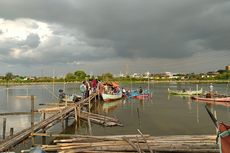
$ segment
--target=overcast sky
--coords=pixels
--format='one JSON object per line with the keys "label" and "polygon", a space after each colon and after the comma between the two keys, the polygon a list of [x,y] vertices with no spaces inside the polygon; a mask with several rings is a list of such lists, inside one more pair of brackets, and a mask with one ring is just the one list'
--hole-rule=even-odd
{"label": "overcast sky", "polygon": [[120,73],[149,72],[155,73],[168,71],[173,72],[182,72],[186,73],[191,72],[206,72],[221,69],[230,64],[230,0],[0,0],[0,75],[4,75],[8,72],[21,75],[61,75],[78,70],[83,70],[90,74],[98,74],[109,72],[116,74]]}

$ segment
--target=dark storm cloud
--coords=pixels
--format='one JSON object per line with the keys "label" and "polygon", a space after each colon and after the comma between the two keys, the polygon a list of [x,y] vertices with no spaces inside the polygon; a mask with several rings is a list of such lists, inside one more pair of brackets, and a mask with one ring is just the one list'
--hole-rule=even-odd
{"label": "dark storm cloud", "polygon": [[38,47],[38,46],[40,43],[40,37],[36,34],[29,34],[26,39],[25,42],[25,44],[32,48],[34,48]]}
{"label": "dark storm cloud", "polygon": [[[59,0],[17,0],[13,1],[5,0],[1,0],[0,5],[0,11],[1,17],[8,19],[23,18],[29,18],[50,23],[56,23],[66,28],[72,29],[72,35],[78,36],[78,30],[85,34],[88,45],[96,47],[102,46],[103,49],[109,48],[113,48],[116,54],[112,55],[119,57],[149,57],[172,58],[177,58],[188,57],[199,51],[207,51],[211,50],[218,51],[230,49],[229,40],[230,42],[230,2],[226,0],[163,0],[85,0],[76,0],[78,1],[67,0],[63,1]],[[99,58],[109,57],[110,52],[108,49],[107,54],[96,52],[94,56],[86,52],[80,58],[95,59],[95,56]],[[60,30],[59,33],[66,33]],[[33,43],[38,43],[38,41]]]}

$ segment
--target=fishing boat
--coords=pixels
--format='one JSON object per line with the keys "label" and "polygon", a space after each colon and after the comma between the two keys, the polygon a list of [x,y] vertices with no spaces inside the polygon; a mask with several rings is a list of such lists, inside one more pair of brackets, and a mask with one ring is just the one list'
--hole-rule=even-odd
{"label": "fishing boat", "polygon": [[104,101],[107,102],[117,100],[122,98],[122,92],[120,91],[117,93],[102,93],[101,95]]}
{"label": "fishing boat", "polygon": [[126,96],[129,98],[144,99],[148,98],[152,95],[151,94],[150,90],[143,90],[143,92],[141,92],[141,93],[136,90],[132,90],[129,94],[129,95]]}
{"label": "fishing boat", "polygon": [[139,99],[145,99],[150,97],[150,94],[139,94],[141,95],[134,96],[134,98]]}
{"label": "fishing boat", "polygon": [[82,96],[76,94],[72,94],[70,95],[64,95],[66,96],[59,101],[63,102],[76,102],[81,100]]}
{"label": "fishing boat", "polygon": [[200,90],[172,90],[168,88],[168,92],[169,94],[178,95],[199,95],[203,93],[202,87]]}
{"label": "fishing boat", "polygon": [[122,98],[123,94],[122,95],[122,90],[120,88],[118,83],[116,82],[107,83],[109,82],[105,83],[103,86],[103,89],[101,93],[102,98],[105,102],[117,100]]}
{"label": "fishing boat", "polygon": [[206,97],[192,96],[191,98],[194,100],[202,101],[213,102],[230,102],[230,97]]}

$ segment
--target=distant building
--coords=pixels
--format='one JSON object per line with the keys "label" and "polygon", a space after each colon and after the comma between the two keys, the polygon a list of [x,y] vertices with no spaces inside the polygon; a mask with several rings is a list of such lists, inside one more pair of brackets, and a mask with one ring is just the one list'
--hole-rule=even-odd
{"label": "distant building", "polygon": [[230,71],[230,65],[229,65],[225,67],[225,70]]}

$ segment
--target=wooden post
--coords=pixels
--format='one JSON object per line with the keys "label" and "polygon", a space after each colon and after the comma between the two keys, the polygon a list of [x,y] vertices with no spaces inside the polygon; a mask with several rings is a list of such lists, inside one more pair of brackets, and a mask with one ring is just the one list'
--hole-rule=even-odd
{"label": "wooden post", "polygon": [[[60,119],[61,119],[62,126],[62,130],[64,130],[64,118],[62,114]],[[62,112],[62,110],[59,111]]]}
{"label": "wooden post", "polygon": [[80,128],[80,122],[81,110],[81,105],[79,105],[78,109],[77,107],[77,112],[78,120],[77,118],[78,122],[79,123],[77,123]]}
{"label": "wooden post", "polygon": [[13,136],[14,130],[14,128],[10,128],[10,136]]}
{"label": "wooden post", "polygon": [[3,135],[2,133],[3,137],[2,135],[3,139],[5,139],[6,127],[6,118],[3,118]]}
{"label": "wooden post", "polygon": [[[44,110],[42,113],[42,120],[45,120],[46,118],[46,112]],[[46,133],[45,126],[42,130],[42,133]]]}
{"label": "wooden post", "polygon": [[89,134],[92,135],[92,131],[91,124],[89,116],[91,114],[88,114],[88,119],[87,117],[88,122]]}
{"label": "wooden post", "polygon": [[67,107],[67,95],[65,95],[65,107]]}
{"label": "wooden post", "polygon": [[91,106],[90,103],[90,98],[89,96],[88,107],[88,112],[90,113]]}
{"label": "wooden post", "polygon": [[[31,95],[31,134],[35,133],[34,132],[34,95]],[[32,135],[31,139],[32,137],[32,145],[33,147],[35,143],[34,140],[34,136]]]}
{"label": "wooden post", "polygon": [[66,117],[65,122],[65,128],[69,127],[68,126],[68,121],[69,117]]}
{"label": "wooden post", "polygon": [[78,114],[77,107],[75,107],[75,116],[76,124],[78,119],[76,118],[78,118]]}
{"label": "wooden post", "polygon": [[141,122],[140,117],[139,108],[137,108],[138,121],[139,128],[141,128]]}

